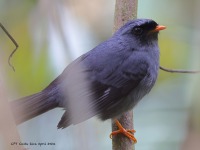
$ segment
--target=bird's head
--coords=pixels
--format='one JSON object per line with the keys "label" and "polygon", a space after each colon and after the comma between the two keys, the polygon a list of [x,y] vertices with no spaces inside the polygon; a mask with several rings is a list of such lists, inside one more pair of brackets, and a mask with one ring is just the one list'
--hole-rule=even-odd
{"label": "bird's head", "polygon": [[136,19],[128,22],[118,30],[115,34],[117,37],[124,38],[135,45],[144,45],[154,43],[156,42],[157,43],[158,38],[158,34],[160,30],[163,30],[167,27],[159,25],[154,21],[150,19]]}

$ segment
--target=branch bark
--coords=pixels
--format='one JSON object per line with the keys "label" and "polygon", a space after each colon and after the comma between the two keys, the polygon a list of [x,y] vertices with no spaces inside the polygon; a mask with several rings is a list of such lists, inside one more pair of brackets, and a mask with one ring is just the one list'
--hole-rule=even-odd
{"label": "branch bark", "polygon": [[[117,30],[127,22],[128,21],[137,18],[137,8],[138,0],[116,0],[115,8],[114,27],[113,29],[115,33],[116,29]],[[113,137],[112,142],[112,149],[115,150],[134,150],[134,143],[129,139],[126,137],[122,135],[117,135]],[[124,128],[129,129],[133,129],[133,111],[130,111],[125,113],[118,119]],[[116,125],[114,120],[112,120],[112,131],[114,131],[118,129]]]}

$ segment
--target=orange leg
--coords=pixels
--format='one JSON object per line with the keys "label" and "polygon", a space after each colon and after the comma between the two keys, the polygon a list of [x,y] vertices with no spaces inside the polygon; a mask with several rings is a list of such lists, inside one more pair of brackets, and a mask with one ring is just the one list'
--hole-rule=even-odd
{"label": "orange leg", "polygon": [[137,140],[136,139],[132,133],[135,133],[137,131],[133,130],[127,130],[122,126],[118,120],[115,120],[116,125],[118,126],[119,130],[113,131],[110,135],[111,140],[112,138],[113,137],[111,136],[116,135],[120,133],[125,135],[126,136],[135,143],[137,143]]}

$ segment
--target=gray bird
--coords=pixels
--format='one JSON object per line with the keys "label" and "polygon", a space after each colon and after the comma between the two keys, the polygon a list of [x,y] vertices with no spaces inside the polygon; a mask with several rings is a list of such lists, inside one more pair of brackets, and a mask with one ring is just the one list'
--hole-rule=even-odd
{"label": "gray bird", "polygon": [[136,19],[128,22],[123,26],[110,38],[78,58],[68,65],[61,75],[60,75],[43,90],[41,92],[22,98],[11,103],[14,116],[17,124],[21,123],[55,108],[60,107],[64,108],[65,111],[60,121],[57,126],[59,128],[65,128],[73,124],[77,124],[86,120],[94,116],[98,116],[102,120],[113,118],[116,119],[123,113],[131,109],[151,90],[155,83],[158,75],[159,63],[159,58],[158,35],[159,31],[165,29],[165,26],[161,26],[151,19]]}

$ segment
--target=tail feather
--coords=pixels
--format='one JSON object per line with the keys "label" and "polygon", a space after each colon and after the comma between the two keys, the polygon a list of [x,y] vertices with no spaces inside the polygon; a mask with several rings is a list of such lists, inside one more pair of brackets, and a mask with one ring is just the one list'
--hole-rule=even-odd
{"label": "tail feather", "polygon": [[12,109],[15,120],[16,123],[19,124],[33,118],[46,112],[59,106],[57,99],[56,101],[56,95],[48,94],[49,93],[45,90],[38,93],[34,94],[30,96],[25,97],[18,100],[12,101],[11,104],[11,109]]}

